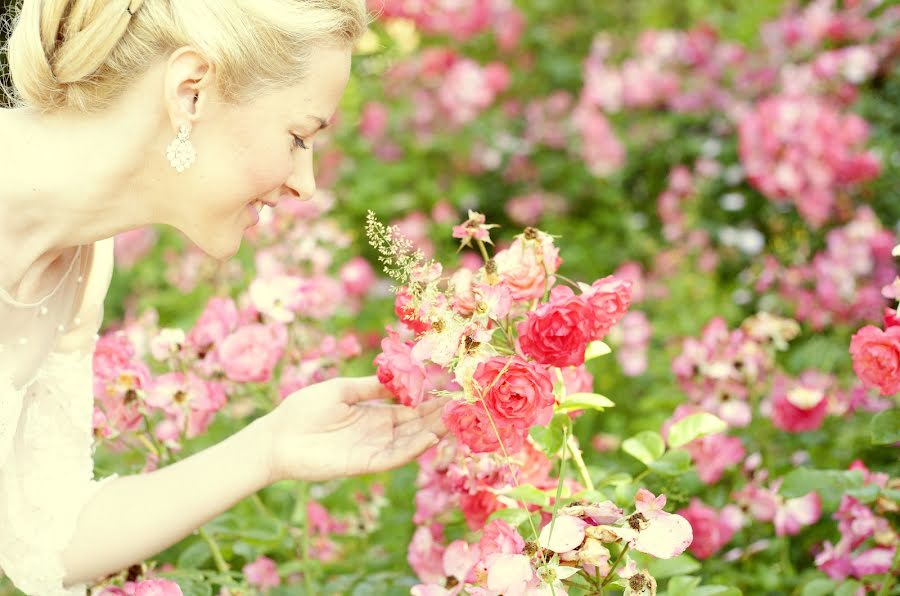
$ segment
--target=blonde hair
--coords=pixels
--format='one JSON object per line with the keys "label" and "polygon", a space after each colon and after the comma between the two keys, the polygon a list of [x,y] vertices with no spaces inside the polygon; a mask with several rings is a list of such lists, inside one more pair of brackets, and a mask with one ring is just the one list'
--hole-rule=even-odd
{"label": "blonde hair", "polygon": [[108,107],[156,61],[181,46],[191,45],[204,54],[216,68],[219,93],[230,103],[240,103],[269,90],[295,84],[307,74],[310,49],[318,44],[353,44],[365,33],[370,20],[363,0],[24,0],[19,11],[14,11],[7,27],[12,31],[5,46],[13,90],[4,89],[14,107],[31,107],[44,111],[69,110],[92,113]]}

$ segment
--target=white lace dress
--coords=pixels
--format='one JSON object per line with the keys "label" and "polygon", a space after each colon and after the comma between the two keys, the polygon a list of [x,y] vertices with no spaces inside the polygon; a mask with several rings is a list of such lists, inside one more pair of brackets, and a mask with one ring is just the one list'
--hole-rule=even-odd
{"label": "white lace dress", "polygon": [[84,595],[84,585],[63,587],[64,572],[61,556],[72,538],[81,509],[101,486],[116,475],[97,482],[93,478],[93,404],[92,355],[102,317],[102,305],[112,271],[111,243],[103,242],[70,250],[26,274],[13,290],[0,288],[0,568],[17,588],[29,595],[52,596]]}

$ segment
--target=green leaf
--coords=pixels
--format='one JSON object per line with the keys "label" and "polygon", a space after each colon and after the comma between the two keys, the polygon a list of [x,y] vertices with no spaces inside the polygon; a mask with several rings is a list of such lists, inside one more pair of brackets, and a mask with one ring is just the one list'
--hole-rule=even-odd
{"label": "green leaf", "polygon": [[855,498],[864,503],[871,503],[876,499],[880,491],[879,485],[874,484],[870,484],[855,488],[847,489],[846,494]]}
{"label": "green leaf", "polygon": [[509,491],[503,493],[504,495],[526,503],[537,504],[546,508],[550,503],[550,495],[542,491],[530,484],[523,484]]}
{"label": "green leaf", "polygon": [[194,542],[184,549],[180,554],[177,561],[177,566],[183,568],[198,568],[205,564],[211,557],[211,553],[207,544],[203,540]]}
{"label": "green leaf", "polygon": [[807,583],[804,587],[801,593],[801,596],[825,596],[831,594],[834,590],[837,583],[832,580],[824,578],[817,578]]}
{"label": "green leaf", "polygon": [[692,557],[686,553],[671,559],[650,559],[647,566],[650,573],[655,579],[663,579],[671,577],[691,574],[701,569],[701,565]]}
{"label": "green leaf", "polygon": [[735,587],[715,585],[709,585],[707,586],[702,586],[693,591],[692,596],[742,596],[742,591]]}
{"label": "green leaf", "polygon": [[184,596],[212,596],[212,586],[203,581],[178,578],[180,579],[175,580],[181,589]]}
{"label": "green leaf", "polygon": [[841,497],[848,489],[861,487],[864,481],[863,474],[860,470],[847,471],[835,470],[819,470],[800,468],[786,475],[778,493],[788,498],[795,498],[803,496],[812,491],[817,491],[826,509],[832,509],[836,507]]}
{"label": "green leaf", "polygon": [[602,395],[594,393],[576,393],[568,396],[556,409],[557,414],[577,410],[593,409],[601,411],[607,408],[614,407],[615,403],[608,398]]}
{"label": "green leaf", "polygon": [[660,474],[668,476],[675,476],[683,474],[690,470],[691,466],[691,459],[689,453],[686,451],[678,449],[667,452],[660,458],[649,465],[652,470]]}
{"label": "green leaf", "polygon": [[597,357],[603,356],[611,353],[611,349],[607,344],[602,341],[597,340],[588,344],[585,354],[585,361],[588,361]]}
{"label": "green leaf", "polygon": [[842,583],[834,592],[835,596],[854,596],[859,590],[863,586],[860,582],[853,580],[849,580]]}
{"label": "green leaf", "polygon": [[622,449],[630,455],[648,466],[665,453],[665,447],[663,439],[659,433],[652,431],[643,431],[627,439],[622,444]]}
{"label": "green leaf", "polygon": [[[614,473],[600,479],[596,484],[598,486],[613,485],[611,486],[622,485],[626,485],[631,483],[633,479],[632,476],[626,473]],[[605,500],[605,496],[598,500]]]}
{"label": "green leaf", "polygon": [[667,589],[667,593],[671,596],[679,595],[680,596],[692,596],[694,589],[698,587],[700,583],[700,578],[692,576],[685,576],[687,575],[674,577],[668,582]]}
{"label": "green leaf", "polygon": [[[552,457],[562,448],[564,439],[562,427],[562,423],[558,423],[556,416],[554,418],[548,426],[534,426],[530,428],[529,434],[538,446],[547,456]],[[568,417],[563,414],[562,417]]]}
{"label": "green leaf", "polygon": [[896,408],[883,411],[874,416],[870,424],[870,431],[872,443],[877,445],[892,444],[900,441],[900,409]]}
{"label": "green leaf", "polygon": [[528,519],[529,514],[526,510],[519,508],[505,508],[496,511],[490,515],[487,521],[490,521],[494,519],[500,519],[515,528]]}
{"label": "green leaf", "polygon": [[669,431],[668,438],[669,447],[676,448],[682,446],[697,438],[708,435],[723,432],[727,429],[727,423],[715,416],[706,412],[702,412],[688,416],[673,424]]}

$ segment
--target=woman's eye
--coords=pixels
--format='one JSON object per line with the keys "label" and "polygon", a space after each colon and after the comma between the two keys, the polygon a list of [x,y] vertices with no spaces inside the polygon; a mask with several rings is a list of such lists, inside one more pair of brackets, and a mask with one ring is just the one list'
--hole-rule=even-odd
{"label": "woman's eye", "polygon": [[294,145],[303,149],[308,149],[308,147],[303,139],[295,135],[291,135],[294,137]]}

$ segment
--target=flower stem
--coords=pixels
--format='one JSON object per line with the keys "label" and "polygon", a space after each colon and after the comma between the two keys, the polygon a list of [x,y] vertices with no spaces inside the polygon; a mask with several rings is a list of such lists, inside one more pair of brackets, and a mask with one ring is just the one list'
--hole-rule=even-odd
{"label": "flower stem", "polygon": [[300,481],[294,508],[291,517],[291,523],[302,524],[303,532],[301,543],[301,560],[303,564],[303,577],[305,589],[307,594],[314,594],[309,556],[310,542],[310,526],[308,518],[308,511],[309,485],[305,482]]}
{"label": "flower stem", "polygon": [[226,562],[216,541],[203,527],[199,527],[199,533],[201,537],[206,543],[210,550],[217,568],[221,572],[226,572],[230,569],[228,563]]}
{"label": "flower stem", "polygon": [[483,241],[479,239],[476,239],[477,245],[485,263],[487,263],[490,259]]}
{"label": "flower stem", "polygon": [[569,434],[568,438],[566,443],[575,463],[576,469],[577,469],[586,488],[591,491],[594,491],[594,486],[582,457],[582,454],[574,434]]}
{"label": "flower stem", "polygon": [[614,561],[610,568],[610,569],[600,587],[603,588],[611,582],[615,571],[618,565],[623,558],[626,553],[629,549],[630,545],[626,543]]}

